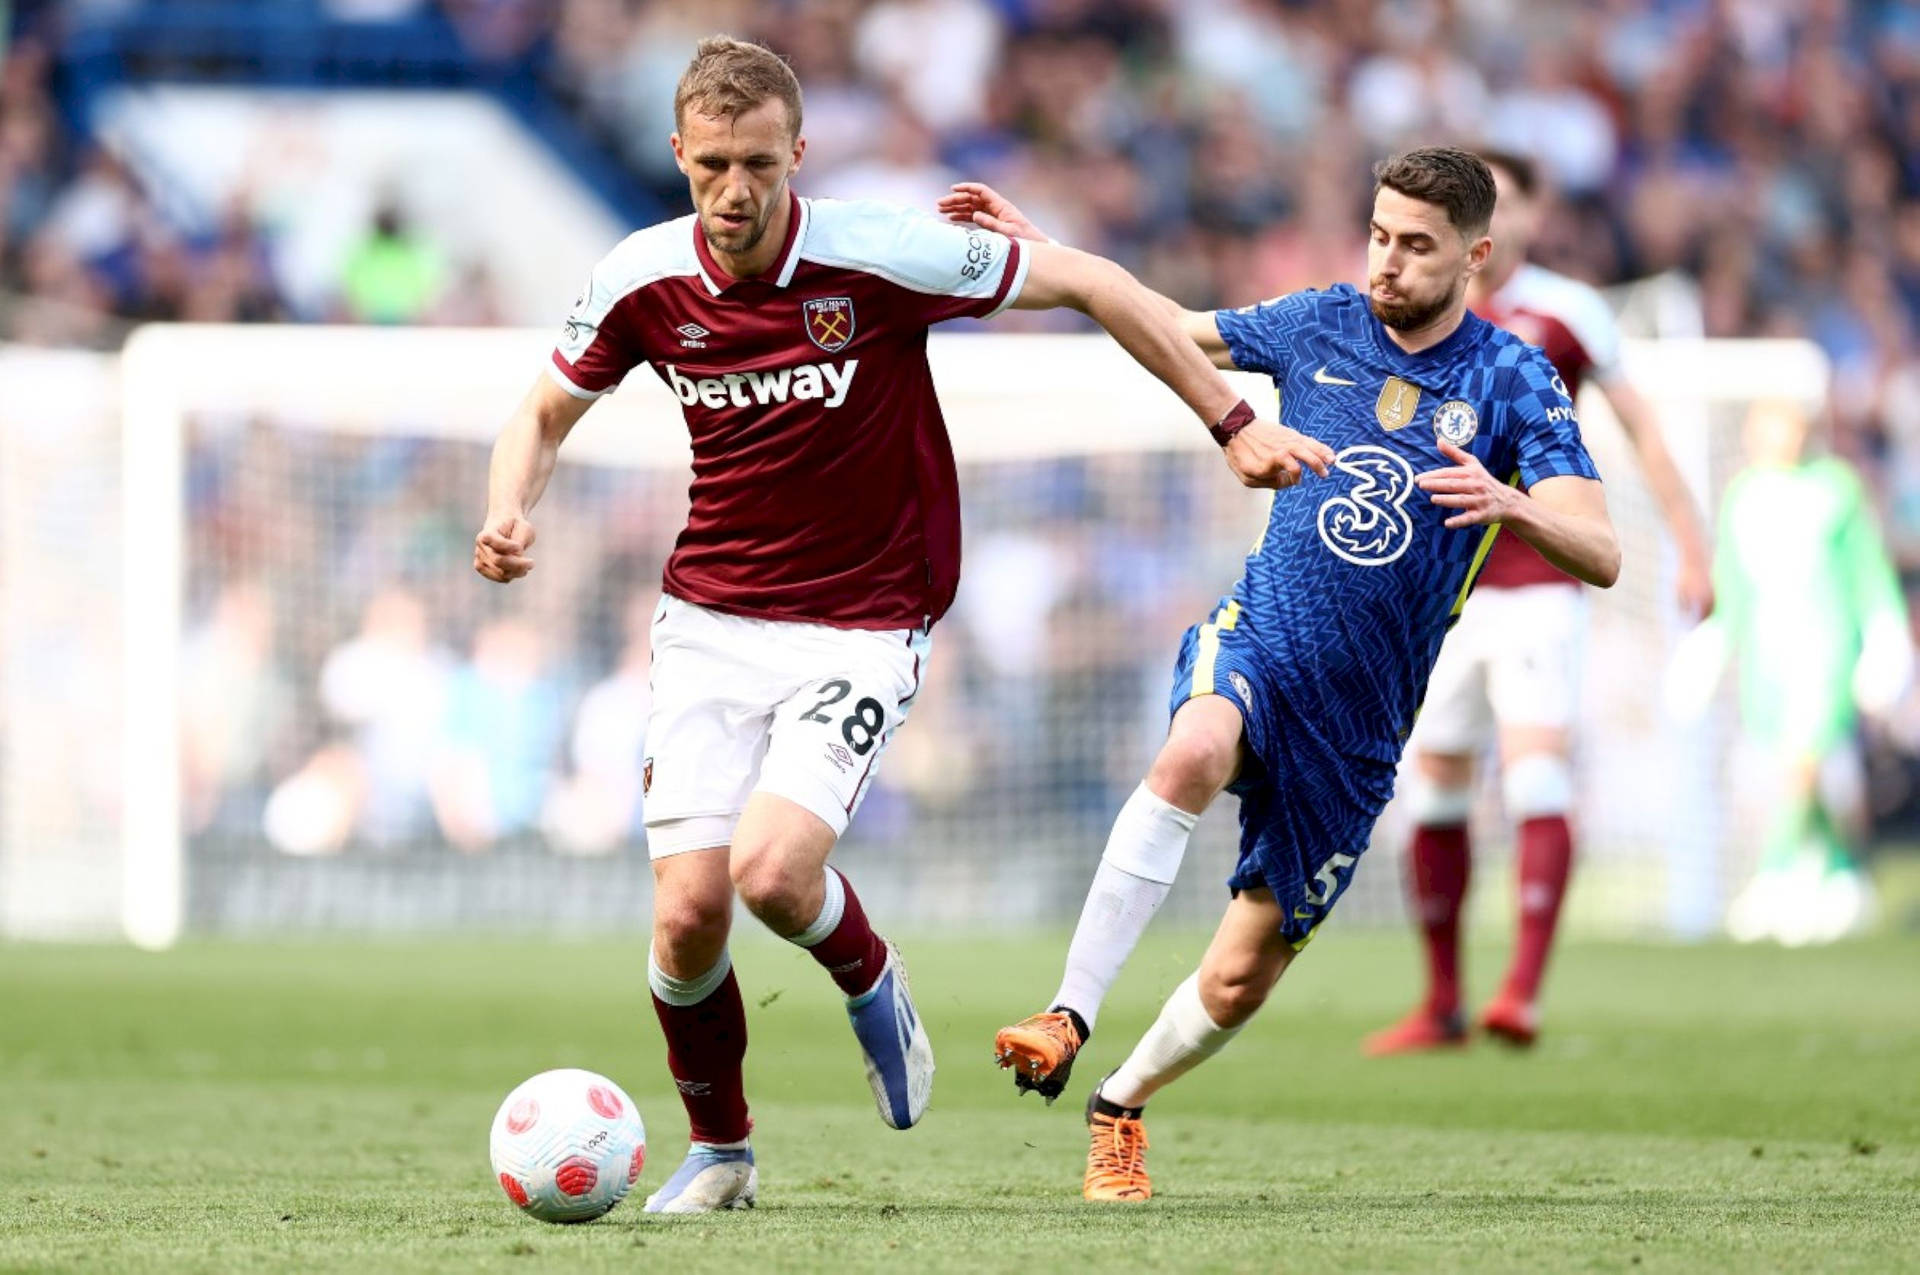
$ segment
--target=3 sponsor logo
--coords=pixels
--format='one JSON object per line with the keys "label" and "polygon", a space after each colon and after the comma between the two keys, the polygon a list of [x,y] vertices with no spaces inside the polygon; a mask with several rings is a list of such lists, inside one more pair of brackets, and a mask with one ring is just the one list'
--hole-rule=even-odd
{"label": "3 sponsor logo", "polygon": [[1400,558],[1413,539],[1413,522],[1404,505],[1414,489],[1414,474],[1407,460],[1383,446],[1359,445],[1345,449],[1336,455],[1335,470],[1358,480],[1342,494],[1325,500],[1318,511],[1318,532],[1324,544],[1339,558],[1359,566],[1384,566]]}

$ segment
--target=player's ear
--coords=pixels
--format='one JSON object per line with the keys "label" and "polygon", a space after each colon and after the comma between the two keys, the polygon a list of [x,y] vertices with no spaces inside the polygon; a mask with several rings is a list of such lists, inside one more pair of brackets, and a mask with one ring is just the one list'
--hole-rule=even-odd
{"label": "player's ear", "polygon": [[676,131],[670,135],[669,142],[674,154],[676,166],[682,174],[689,174],[687,161],[685,157],[683,141],[680,134]]}
{"label": "player's ear", "polygon": [[790,173],[799,171],[802,165],[804,154],[808,143],[804,136],[796,135],[793,142],[792,161],[790,167]]}
{"label": "player's ear", "polygon": [[1492,238],[1483,232],[1478,238],[1469,245],[1467,264],[1467,275],[1476,274],[1485,266],[1492,249]]}

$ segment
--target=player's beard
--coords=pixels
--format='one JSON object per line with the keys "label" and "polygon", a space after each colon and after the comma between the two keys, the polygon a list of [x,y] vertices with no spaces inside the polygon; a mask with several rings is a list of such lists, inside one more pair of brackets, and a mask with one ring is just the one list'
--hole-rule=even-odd
{"label": "player's beard", "polygon": [[1457,302],[1464,287],[1464,282],[1458,283],[1437,298],[1424,302],[1415,301],[1403,293],[1397,301],[1384,302],[1373,296],[1370,281],[1369,304],[1373,315],[1385,325],[1400,331],[1418,331],[1429,326]]}
{"label": "player's beard", "polygon": [[[744,231],[715,232],[702,218],[701,228],[710,249],[732,255],[743,255],[754,250],[764,238],[774,211],[785,196],[785,186],[784,181],[779,189],[771,193],[762,205],[759,214]],[[743,241],[737,244],[722,242],[721,234],[732,235],[744,235]]]}

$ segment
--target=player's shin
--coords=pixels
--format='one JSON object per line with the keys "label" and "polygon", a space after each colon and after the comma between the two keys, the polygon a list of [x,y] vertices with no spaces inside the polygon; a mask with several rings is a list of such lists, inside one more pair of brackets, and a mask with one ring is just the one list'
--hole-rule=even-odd
{"label": "player's shin", "polygon": [[653,1003],[667,1043],[669,1067],[689,1117],[692,1142],[728,1145],[746,1140],[751,1126],[743,1086],[742,1066],[748,1040],[744,1007],[729,955],[725,951],[713,968],[689,979],[667,974],[650,954],[648,976]]}
{"label": "player's shin", "polygon": [[1209,1014],[1200,995],[1200,975],[1196,972],[1174,990],[1157,1018],[1122,1065],[1097,1088],[1096,1108],[1103,1102],[1117,1109],[1136,1112],[1159,1090],[1222,1050],[1244,1026],[1221,1027]]}
{"label": "player's shin", "polygon": [[1514,959],[1502,989],[1502,997],[1529,1007],[1537,997],[1571,871],[1573,844],[1567,813],[1572,793],[1572,777],[1565,758],[1542,753],[1517,757],[1506,768],[1503,784],[1507,810],[1519,821],[1517,863],[1519,915]]}
{"label": "player's shin", "polygon": [[1423,774],[1414,789],[1412,803],[1416,826],[1406,859],[1409,900],[1420,930],[1428,969],[1428,995],[1420,1012],[1431,1022],[1448,1022],[1459,1012],[1460,990],[1459,958],[1460,918],[1470,879],[1471,853],[1468,823],[1472,801],[1471,789],[1463,783],[1442,781]]}
{"label": "player's shin", "polygon": [[1119,811],[1071,942],[1062,981],[1052,1007],[1073,1014],[1084,1039],[1089,1036],[1105,997],[1175,881],[1198,816],[1162,800],[1142,782]]}
{"label": "player's shin", "polygon": [[787,936],[790,942],[806,949],[848,997],[857,997],[872,988],[884,971],[887,955],[885,943],[873,930],[856,893],[841,873],[831,867],[824,868],[824,897],[821,911],[803,932]]}

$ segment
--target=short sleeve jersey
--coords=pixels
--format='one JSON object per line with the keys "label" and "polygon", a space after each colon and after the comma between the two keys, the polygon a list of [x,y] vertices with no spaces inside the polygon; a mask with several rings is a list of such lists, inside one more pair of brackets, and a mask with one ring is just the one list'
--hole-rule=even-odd
{"label": "short sleeve jersey", "polygon": [[694,452],[689,517],[664,570],[665,591],[684,600],[732,613],[860,628],[919,627],[943,616],[955,594],[960,566],[960,513],[954,460],[926,358],[926,329],[946,318],[993,316],[1017,299],[1028,264],[1017,243],[995,234],[883,204],[802,199],[792,195],[787,238],[774,264],[760,277],[733,279],[717,264],[693,216],[639,230],[596,265],[551,357],[549,371],[565,391],[586,399],[612,391],[632,368],[647,364],[680,400]]}
{"label": "short sleeve jersey", "polygon": [[1333,447],[1337,459],[1331,475],[1276,494],[1264,536],[1249,557],[1234,596],[1258,616],[1297,718],[1312,722],[1336,752],[1391,762],[1400,755],[1445,633],[1465,603],[1498,528],[1445,528],[1452,510],[1436,505],[1413,484],[1418,473],[1452,464],[1437,448],[1441,437],[1473,453],[1494,475],[1527,486],[1552,476],[1598,477],[1580,439],[1575,409],[1562,381],[1538,349],[1470,314],[1446,340],[1415,355],[1399,350],[1353,286],[1298,293],[1214,317],[1237,367],[1273,376],[1282,422]]}
{"label": "short sleeve jersey", "polygon": [[[1527,262],[1478,310],[1482,317],[1540,348],[1575,397],[1589,378],[1604,386],[1619,377],[1621,338],[1617,322],[1604,298],[1591,285]],[[1495,543],[1477,588],[1511,588],[1548,582],[1574,586],[1578,583],[1554,567],[1517,536],[1507,536]]]}

